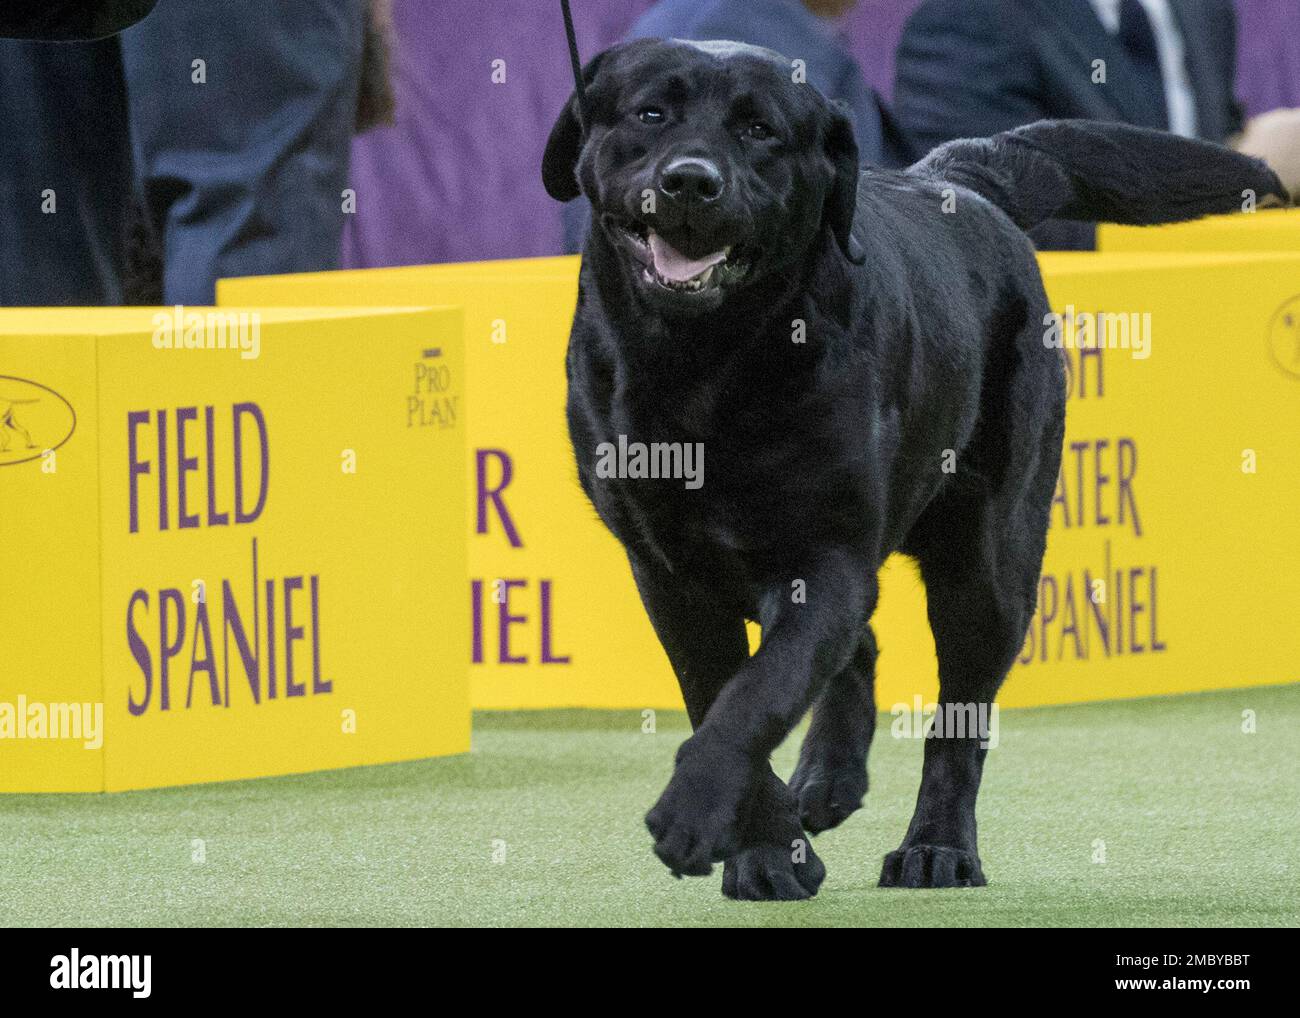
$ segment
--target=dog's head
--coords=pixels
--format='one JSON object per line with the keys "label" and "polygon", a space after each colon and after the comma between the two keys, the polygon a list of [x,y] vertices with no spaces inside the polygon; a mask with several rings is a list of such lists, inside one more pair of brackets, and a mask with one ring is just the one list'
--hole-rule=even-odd
{"label": "dog's head", "polygon": [[576,97],[571,98],[551,132],[542,167],[547,193],[564,202],[585,194],[593,205],[593,230],[603,231],[620,258],[633,288],[661,311],[685,315],[718,308],[732,295],[765,278],[786,272],[802,260],[825,229],[850,259],[858,260],[851,234],[859,170],[858,153],[850,120],[810,84],[797,82],[792,63],[772,51],[737,43],[642,40],[614,47],[593,59],[584,70],[589,123],[584,137]]}

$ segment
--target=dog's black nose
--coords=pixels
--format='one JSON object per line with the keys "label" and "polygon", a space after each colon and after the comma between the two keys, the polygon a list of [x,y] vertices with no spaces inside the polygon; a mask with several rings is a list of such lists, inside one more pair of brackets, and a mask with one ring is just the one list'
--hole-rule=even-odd
{"label": "dog's black nose", "polygon": [[668,164],[660,173],[659,188],[669,198],[689,205],[713,202],[721,196],[724,188],[724,179],[720,170],[713,162],[699,158],[679,158]]}

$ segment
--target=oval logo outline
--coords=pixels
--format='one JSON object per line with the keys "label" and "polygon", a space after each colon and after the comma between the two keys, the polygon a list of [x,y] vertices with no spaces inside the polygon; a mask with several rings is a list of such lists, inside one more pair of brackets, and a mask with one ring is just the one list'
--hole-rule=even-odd
{"label": "oval logo outline", "polygon": [[18,459],[8,459],[11,450],[0,451],[0,467],[19,465],[41,459],[47,451],[54,451],[66,444],[75,433],[78,421],[76,410],[62,394],[44,384],[18,376],[0,375],[0,429],[7,429],[6,436],[12,441],[15,436],[21,436],[26,430],[20,425],[16,427],[11,423],[13,416],[13,407],[24,401],[15,399],[11,403],[6,397],[6,392],[14,383],[35,389],[54,397],[65,408],[70,419],[70,424],[62,438],[58,442],[40,444],[34,454]]}
{"label": "oval logo outline", "polygon": [[[1300,379],[1300,294],[1284,302],[1271,316],[1267,341],[1270,357],[1279,371],[1293,379]],[[1295,344],[1291,349],[1289,358],[1284,358],[1281,347],[1287,341]]]}

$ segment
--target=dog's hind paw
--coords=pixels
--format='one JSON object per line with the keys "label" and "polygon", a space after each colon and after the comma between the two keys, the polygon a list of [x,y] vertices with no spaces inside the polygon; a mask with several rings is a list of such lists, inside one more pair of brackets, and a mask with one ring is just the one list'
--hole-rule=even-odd
{"label": "dog's hind paw", "polygon": [[880,887],[925,888],[970,887],[985,886],[987,881],[982,871],[980,860],[975,852],[942,845],[915,845],[903,847],[885,856],[879,883]]}
{"label": "dog's hind paw", "polygon": [[860,808],[868,787],[868,780],[865,766],[860,763],[848,763],[838,766],[830,766],[820,763],[806,763],[802,759],[790,781],[790,789],[798,800],[799,815],[804,829],[814,835],[835,827]]}
{"label": "dog's hind paw", "polygon": [[[764,845],[754,846],[725,861],[722,890],[727,898],[746,901],[785,901],[804,900],[815,896],[825,877],[825,866],[808,844],[798,846]],[[801,861],[795,861],[796,855],[802,855]]]}

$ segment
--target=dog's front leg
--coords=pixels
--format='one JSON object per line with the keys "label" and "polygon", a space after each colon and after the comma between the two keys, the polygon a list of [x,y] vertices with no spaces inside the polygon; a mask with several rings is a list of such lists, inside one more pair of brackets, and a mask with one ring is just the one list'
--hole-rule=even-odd
{"label": "dog's front leg", "polygon": [[875,573],[864,556],[831,550],[787,577],[773,578],[760,606],[764,637],[758,653],[742,662],[734,677],[721,688],[694,735],[679,748],[675,771],[667,789],[646,818],[658,855],[675,873],[707,874],[712,863],[730,857],[744,841],[748,795],[770,774],[769,756],[801,718],[823,685],[849,662],[876,601]]}
{"label": "dog's front leg", "polygon": [[[675,671],[693,729],[699,728],[721,689],[736,675],[749,656],[744,619],[738,614],[719,610],[651,561],[630,554],[631,565],[644,606]],[[722,892],[728,897],[745,900],[803,899],[815,895],[825,875],[825,868],[808,842],[798,817],[797,800],[767,764],[756,777],[741,810],[736,853],[725,860]]]}
{"label": "dog's front leg", "polygon": [[749,656],[745,620],[739,613],[722,610],[652,560],[630,552],[629,561],[646,612],[676,674],[692,728],[698,729],[723,686],[734,676]]}

